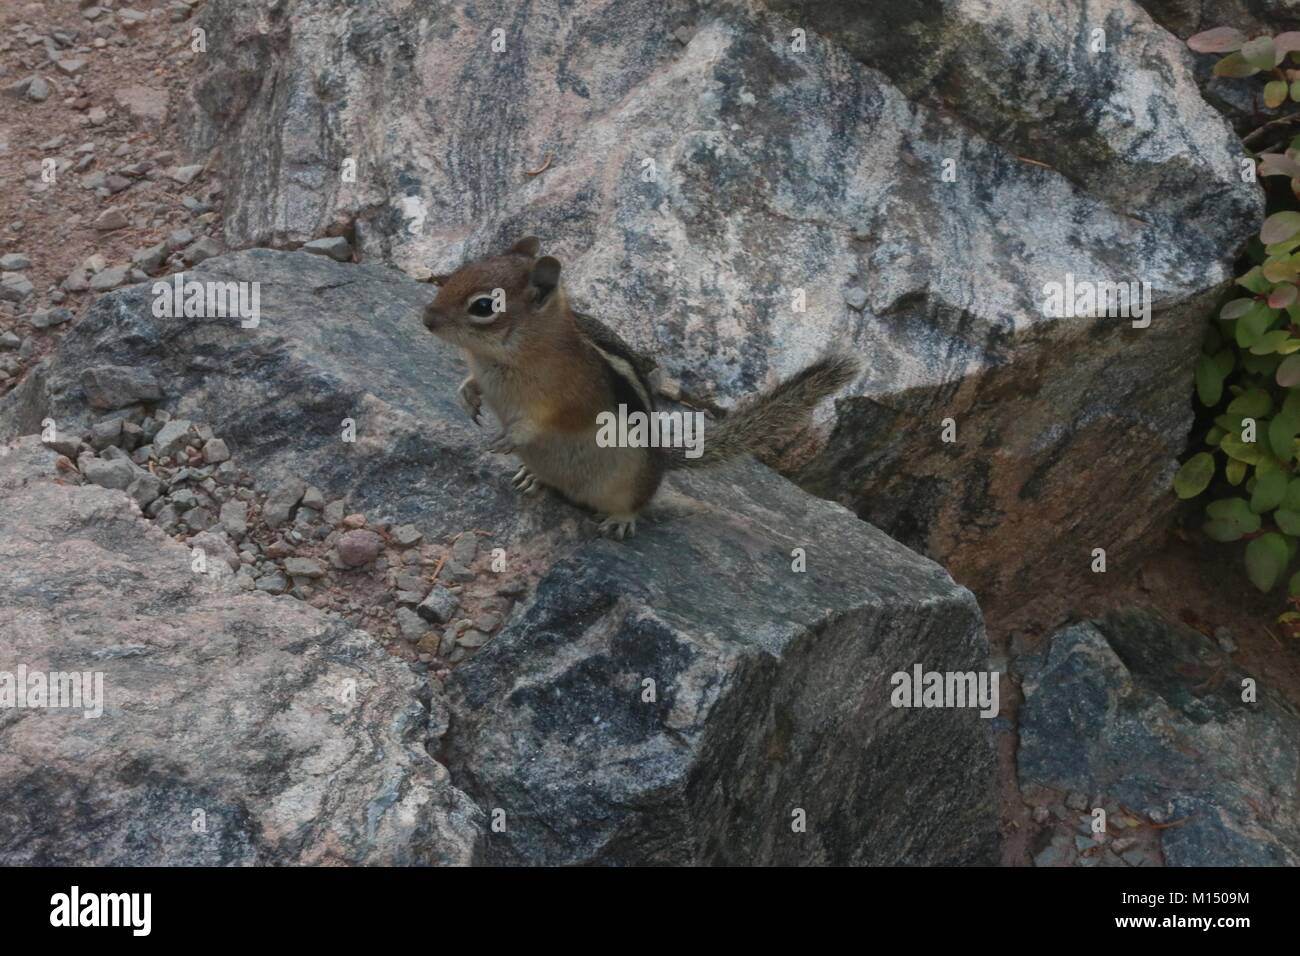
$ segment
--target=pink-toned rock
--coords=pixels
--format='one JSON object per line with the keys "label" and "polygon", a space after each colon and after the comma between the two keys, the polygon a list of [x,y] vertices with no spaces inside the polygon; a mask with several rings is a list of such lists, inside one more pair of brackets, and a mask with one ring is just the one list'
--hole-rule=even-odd
{"label": "pink-toned rock", "polygon": [[[223,537],[210,531],[192,539],[206,550],[206,573],[195,573],[190,549],[162,534],[123,491],[59,481],[55,455],[34,434],[0,448],[0,667],[12,673],[15,660],[36,674],[60,669],[87,674],[58,704],[0,720],[0,860],[13,867],[71,860],[91,866],[461,866],[473,863],[484,841],[483,814],[430,756],[447,724],[443,689],[385,652],[371,636],[299,601],[237,592],[224,579],[235,554]],[[196,839],[187,826],[156,826],[141,840],[142,819],[187,819],[196,798],[220,828],[219,840]],[[41,826],[21,828],[14,795],[40,796]],[[114,770],[117,761],[158,771],[145,785]],[[170,618],[161,624],[155,614],[159,593],[167,593]],[[322,689],[355,687],[357,704]],[[94,791],[96,801],[90,825],[82,795]],[[205,641],[175,639],[193,625]],[[68,626],[65,622],[94,620],[94,626]]]}
{"label": "pink-toned rock", "polygon": [[378,556],[383,544],[382,538],[375,532],[361,529],[348,531],[340,537],[337,543],[337,549],[340,560],[350,567],[359,567],[370,563]]}
{"label": "pink-toned rock", "polygon": [[166,117],[168,105],[168,91],[136,85],[116,89],[113,95],[117,102],[128,110],[133,117],[156,122],[160,122]]}

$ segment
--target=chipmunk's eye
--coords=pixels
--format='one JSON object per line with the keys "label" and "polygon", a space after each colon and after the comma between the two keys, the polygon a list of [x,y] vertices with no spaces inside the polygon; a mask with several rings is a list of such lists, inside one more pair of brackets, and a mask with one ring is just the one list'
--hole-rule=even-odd
{"label": "chipmunk's eye", "polygon": [[493,303],[493,299],[489,296],[480,296],[471,302],[467,310],[470,315],[482,318],[494,316]]}

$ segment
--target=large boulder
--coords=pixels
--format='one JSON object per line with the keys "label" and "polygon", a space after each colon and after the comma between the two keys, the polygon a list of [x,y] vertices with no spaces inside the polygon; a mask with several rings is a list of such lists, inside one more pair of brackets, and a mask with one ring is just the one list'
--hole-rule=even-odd
{"label": "large boulder", "polygon": [[[907,97],[944,108],[987,139],[1020,156],[1044,165],[1093,199],[1168,236],[1178,250],[1172,258],[1191,253],[1222,261],[1247,234],[1242,225],[1260,210],[1259,196],[1238,174],[1245,153],[1229,127],[1203,102],[1193,74],[1194,56],[1132,0],[928,0],[894,0],[887,4],[855,4],[834,0],[764,0],[799,24],[822,32],[864,62],[882,71]],[[1155,273],[1146,273],[1146,258],[1131,263],[1131,274],[1156,284],[1163,305],[1181,298]]]}
{"label": "large boulder", "polygon": [[[472,862],[482,837],[483,816],[425,748],[436,749],[448,715],[440,690],[383,651],[364,633],[298,601],[237,592],[225,581],[192,570],[191,552],[154,528],[124,492],[76,484],[56,468],[57,455],[32,436],[0,449],[0,701],[0,780],[0,864],[91,866],[161,865],[464,864]],[[14,682],[25,677],[31,692],[52,672],[86,675],[77,707],[42,708],[31,695],[20,701]]]}
{"label": "large boulder", "polygon": [[[0,431],[33,428],[45,417],[74,432],[86,422],[85,368],[151,368],[172,417],[207,422],[242,466],[269,485],[293,476],[363,511],[413,523],[430,538],[470,529],[490,531],[506,570],[538,582],[501,635],[451,677],[455,706],[441,749],[457,783],[487,811],[505,811],[505,833],[490,828],[487,859],[518,862],[994,862],[997,822],[989,723],[970,708],[894,709],[889,677],[920,664],[929,672],[987,671],[987,646],[975,598],[940,569],[834,504],[813,498],[751,460],[718,471],[672,476],[632,542],[606,542],[579,510],[552,498],[515,499],[509,462],[485,451],[487,432],[472,425],[454,397],[463,370],[450,349],[423,330],[418,317],[433,290],[386,267],[344,264],[306,253],[253,250],[204,261],[187,280],[260,283],[261,321],[246,329],[238,319],[156,318],[149,284],[127,288],[100,299],[63,340],[59,353],[0,405]],[[343,441],[343,419],[355,423],[356,442]],[[642,702],[646,678],[654,680],[656,700]],[[804,833],[792,830],[795,810],[805,811]]]}
{"label": "large boulder", "polygon": [[[923,664],[925,671],[987,671],[987,648],[974,598],[940,569],[834,505],[801,495],[773,473],[729,470],[714,477],[692,476],[675,484],[682,499],[661,533],[640,536],[626,546],[602,542],[556,564],[541,581],[531,604],[485,652],[455,672],[450,685],[455,721],[448,762],[490,816],[501,811],[505,829],[488,833],[487,858],[491,862],[839,865],[995,863],[997,839],[989,724],[967,708],[904,709],[891,706],[891,676]],[[791,570],[794,547],[806,553],[807,571]]]}
{"label": "large boulder", "polygon": [[1022,661],[1024,701],[1019,711],[1020,741],[1017,762],[1021,790],[1037,788],[1079,793],[1099,806],[1157,826],[1165,863],[1176,866],[1300,865],[1300,714],[1268,683],[1248,676],[1204,635],[1145,611],[1126,611],[1066,627],[1050,637],[1037,657]]}
{"label": "large boulder", "polygon": [[[938,560],[983,595],[1006,595],[1085,572],[1095,546],[1119,563],[1156,541],[1173,503],[1168,487],[1191,420],[1191,375],[1198,339],[1236,249],[1262,215],[1258,191],[1239,176],[1243,154],[1226,122],[1198,97],[1187,52],[1129,0],[990,3],[813,4],[731,4],[667,17],[656,0],[627,0],[613,18],[605,4],[490,0],[467,7],[414,8],[396,0],[357,5],[340,0],[233,1],[204,8],[210,43],[185,114],[186,137],[224,179],[227,243],[293,245],[326,233],[351,235],[363,256],[438,274],[533,231],[564,261],[574,296],[635,344],[655,353],[690,394],[725,405],[799,367],[831,343],[859,351],[866,369],[844,402],[778,462],[787,473]],[[1067,279],[1150,282],[1155,314],[1143,330],[1121,317],[1045,317],[1044,286]],[[1095,27],[1106,29],[1106,51],[1090,51]],[[956,441],[942,441],[945,419],[956,424]]]}

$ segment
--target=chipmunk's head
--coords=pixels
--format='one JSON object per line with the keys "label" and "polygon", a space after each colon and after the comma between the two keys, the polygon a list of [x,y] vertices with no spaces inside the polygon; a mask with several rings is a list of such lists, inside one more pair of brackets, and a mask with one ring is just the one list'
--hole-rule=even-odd
{"label": "chipmunk's head", "polygon": [[538,342],[559,323],[566,321],[568,312],[560,282],[561,265],[554,257],[537,257],[541,241],[534,236],[519,240],[503,255],[484,258],[468,263],[449,276],[441,286],[434,301],[424,310],[423,325],[436,335],[479,356],[509,365],[527,355],[531,343]]}

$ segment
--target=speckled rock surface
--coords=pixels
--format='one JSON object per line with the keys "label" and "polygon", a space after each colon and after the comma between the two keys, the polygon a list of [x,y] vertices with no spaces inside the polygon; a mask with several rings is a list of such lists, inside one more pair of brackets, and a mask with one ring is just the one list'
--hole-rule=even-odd
{"label": "speckled rock surface", "polygon": [[102,716],[85,716],[87,708],[0,708],[0,864],[98,866],[175,865],[468,864],[481,840],[482,815],[424,748],[437,746],[448,716],[440,693],[360,632],[293,599],[235,592],[226,582],[191,571],[191,553],[149,524],[124,492],[74,484],[54,467],[56,456],[32,437],[0,450],[0,671],[102,673]]}
{"label": "speckled rock surface", "polygon": [[[986,670],[987,646],[974,598],[938,568],[837,507],[805,496],[775,475],[730,469],[677,481],[664,522],[625,545],[599,541],[548,571],[526,610],[473,661],[454,672],[449,688],[454,714],[448,761],[455,778],[489,813],[503,812],[504,832],[488,832],[485,858],[492,862],[712,864],[961,864],[994,862],[998,838],[989,724],[972,709],[891,707],[890,675],[921,662],[928,671]],[[793,548],[806,550],[807,571],[792,571]]]}
{"label": "speckled rock surface", "polygon": [[1297,865],[1300,861],[1300,716],[1276,691],[1259,681],[1254,703],[1242,700],[1245,674],[1204,635],[1180,625],[1171,625],[1148,612],[1132,611],[1066,627],[1051,637],[1038,661],[1026,660],[1017,762],[1022,790],[1040,787],[1077,792],[1106,806],[1116,804],[1157,824],[1164,861],[1173,866]]}

